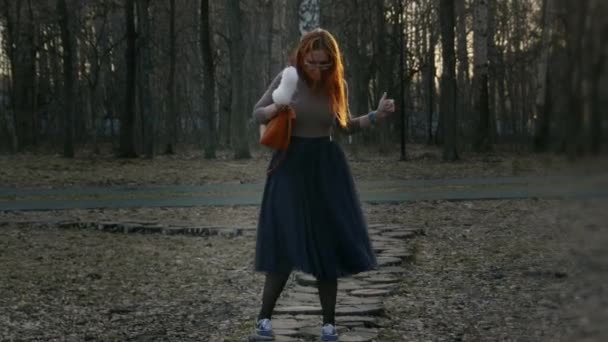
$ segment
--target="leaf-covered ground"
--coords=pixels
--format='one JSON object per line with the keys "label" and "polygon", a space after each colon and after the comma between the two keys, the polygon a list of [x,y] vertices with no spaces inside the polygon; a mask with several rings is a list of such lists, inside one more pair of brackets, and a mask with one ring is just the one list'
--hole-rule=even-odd
{"label": "leaf-covered ground", "polygon": [[[416,260],[404,277],[399,289],[387,304],[388,315],[378,341],[604,341],[608,335],[606,324],[608,317],[608,259],[607,200],[565,201],[519,201],[423,202],[394,205],[363,205],[369,222],[403,223],[407,226],[425,228],[426,236],[416,238]],[[80,341],[85,340],[124,341],[238,341],[248,329],[259,307],[262,277],[251,270],[255,239],[252,235],[229,238],[107,233],[87,230],[18,228],[13,225],[0,228],[0,340]],[[235,226],[256,224],[257,207],[206,207],[182,209],[76,210],[52,212],[0,213],[0,220],[37,219],[56,217],[87,220],[126,219],[193,222],[204,220],[211,224]]]}
{"label": "leaf-covered ground", "polygon": [[[183,153],[173,156],[158,156],[153,159],[116,159],[110,154],[94,155],[86,151],[80,151],[75,159],[66,159],[56,154],[26,153],[15,156],[0,156],[0,186],[37,187],[56,187],[78,185],[102,185],[201,184],[232,182],[250,183],[263,181],[270,155],[267,149],[254,149],[252,159],[234,160],[227,151],[219,151],[217,160],[205,160],[200,151]],[[499,176],[540,175],[580,172],[608,169],[608,157],[577,160],[576,163],[568,162],[563,155],[545,154],[528,154],[500,151],[490,154],[461,153],[461,161],[454,163],[445,163],[441,161],[441,152],[440,148],[421,145],[408,145],[409,162],[399,162],[399,146],[394,146],[393,152],[380,155],[375,147],[354,149],[343,143],[354,177],[358,180],[453,178]]]}

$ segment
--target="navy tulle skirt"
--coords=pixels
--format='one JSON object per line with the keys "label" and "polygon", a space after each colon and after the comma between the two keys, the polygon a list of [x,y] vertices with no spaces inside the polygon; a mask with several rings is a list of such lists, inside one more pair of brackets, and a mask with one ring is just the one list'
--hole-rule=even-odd
{"label": "navy tulle skirt", "polygon": [[[346,276],[376,268],[376,259],[371,246],[365,219],[362,213],[359,199],[347,161],[341,147],[327,137],[310,138],[294,136],[284,158],[276,169],[267,177],[258,220],[255,266],[256,271],[272,273],[286,273],[296,270],[311,274],[320,279],[328,279]],[[275,151],[269,165],[269,169],[279,161],[283,152]]]}

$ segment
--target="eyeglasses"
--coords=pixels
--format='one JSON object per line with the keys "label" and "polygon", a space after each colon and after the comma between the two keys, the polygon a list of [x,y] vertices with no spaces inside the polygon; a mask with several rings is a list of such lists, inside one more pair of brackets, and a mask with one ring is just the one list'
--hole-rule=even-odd
{"label": "eyeglasses", "polygon": [[304,61],[304,66],[305,64],[306,68],[313,70],[314,69],[326,70],[330,69],[333,64],[334,63],[313,63],[306,61]]}

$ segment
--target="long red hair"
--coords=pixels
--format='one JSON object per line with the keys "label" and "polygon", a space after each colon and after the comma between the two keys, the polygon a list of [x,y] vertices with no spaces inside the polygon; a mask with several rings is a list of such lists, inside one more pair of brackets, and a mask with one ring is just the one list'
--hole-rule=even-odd
{"label": "long red hair", "polygon": [[307,53],[314,50],[324,50],[328,55],[332,66],[327,70],[322,71],[323,88],[322,89],[329,98],[331,111],[338,119],[340,126],[345,127],[347,124],[347,109],[344,82],[344,69],[343,67],[341,53],[336,40],[329,32],[323,29],[316,29],[302,36],[295,53],[295,66],[298,71],[299,76],[305,80],[309,86],[312,85],[312,80],[308,78],[304,68],[304,59]]}

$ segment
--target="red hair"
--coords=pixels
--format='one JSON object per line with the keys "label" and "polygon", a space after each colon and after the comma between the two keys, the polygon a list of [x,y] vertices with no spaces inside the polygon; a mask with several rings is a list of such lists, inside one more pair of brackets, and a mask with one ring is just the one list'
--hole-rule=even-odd
{"label": "red hair", "polygon": [[327,70],[322,71],[322,77],[325,82],[323,90],[330,100],[330,107],[331,111],[338,119],[340,126],[346,127],[348,118],[344,81],[344,69],[343,67],[341,53],[336,40],[328,31],[321,29],[316,29],[305,34],[301,39],[296,50],[293,63],[298,71],[299,76],[305,80],[310,87],[312,80],[308,78],[306,73],[303,68],[305,55],[314,50],[324,50],[328,55],[332,66]]}

